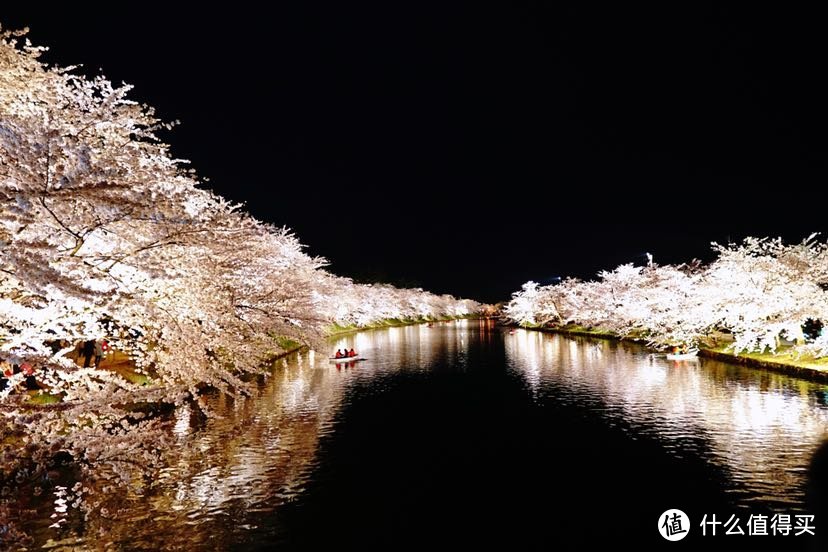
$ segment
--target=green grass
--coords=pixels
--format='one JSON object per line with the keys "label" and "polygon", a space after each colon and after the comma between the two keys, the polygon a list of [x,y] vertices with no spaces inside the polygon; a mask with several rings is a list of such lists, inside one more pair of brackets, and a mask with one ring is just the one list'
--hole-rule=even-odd
{"label": "green grass", "polygon": [[28,403],[39,405],[43,405],[56,404],[62,401],[62,394],[52,394],[45,392],[39,392],[35,391],[34,393],[30,394]]}
{"label": "green grass", "polygon": [[713,346],[704,348],[715,352],[739,358],[749,359],[762,362],[824,371],[828,369],[828,358],[815,358],[811,356],[799,355],[795,352],[791,346],[783,346],[778,349],[776,354],[768,352],[742,352],[737,354],[730,350],[727,344]]}
{"label": "green grass", "polygon": [[119,372],[122,376],[130,382],[137,385],[147,385],[151,382],[147,375],[138,373],[133,371],[125,372]]}
{"label": "green grass", "polygon": [[582,334],[595,335],[593,336],[618,338],[618,335],[610,331],[599,328],[591,327],[587,327],[575,324],[571,324],[557,328],[552,328],[558,331]]}
{"label": "green grass", "polygon": [[356,331],[360,329],[358,326],[352,324],[350,325],[342,325],[335,323],[327,327],[326,334],[331,335],[335,335],[341,333]]}
{"label": "green grass", "polygon": [[292,351],[301,347],[302,344],[289,338],[285,337],[277,337],[276,341],[279,347],[284,351]]}

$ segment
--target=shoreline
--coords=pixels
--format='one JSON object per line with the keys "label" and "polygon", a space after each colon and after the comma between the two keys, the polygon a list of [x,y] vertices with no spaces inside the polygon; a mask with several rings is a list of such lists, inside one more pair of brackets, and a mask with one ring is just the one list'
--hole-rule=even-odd
{"label": "shoreline", "polygon": [[[477,319],[478,317],[474,315],[465,315],[463,316],[421,319],[402,320],[398,319],[388,319],[365,326],[344,327],[340,326],[334,326],[335,329],[325,335],[325,339],[340,337],[349,335],[364,331],[369,331],[395,327],[402,327],[430,323],[445,322],[463,319]],[[266,364],[271,365],[277,361],[291,354],[309,350],[309,345],[298,344],[268,358]],[[254,374],[258,377],[264,374]],[[271,371],[274,366],[270,366]]]}
{"label": "shoreline", "polygon": [[[735,364],[738,364],[757,369],[761,369],[784,374],[795,377],[828,384],[828,368],[822,369],[815,367],[803,366],[786,362],[782,359],[768,355],[768,358],[755,358],[751,356],[724,352],[709,348],[700,347],[698,356]],[[642,344],[642,340],[622,337],[611,333],[599,330],[532,327],[525,327],[517,326],[522,329],[564,335],[598,338],[619,341],[627,341]]]}
{"label": "shoreline", "polygon": [[465,319],[477,319],[483,317],[476,315],[459,315],[461,316],[438,317],[424,317],[416,319],[387,319],[364,326],[342,326],[334,325],[331,330],[326,336],[326,338],[337,337],[364,331],[381,329],[395,327],[401,327],[429,323],[434,323]]}
{"label": "shoreline", "polygon": [[[463,315],[450,317],[425,317],[414,319],[386,319],[364,326],[344,326],[332,325],[325,335],[324,339],[340,337],[364,331],[375,330],[394,327],[401,327],[429,323],[435,323],[463,319],[475,319],[478,315]],[[241,379],[248,382],[258,379],[272,373],[275,363],[291,354],[309,349],[309,345],[286,339],[280,342],[282,351],[266,357],[261,366],[262,372],[250,372],[240,375]],[[118,350],[105,356],[100,368],[112,372],[131,382],[137,377],[147,378],[134,372],[134,367]],[[24,408],[39,408],[49,405],[58,405],[64,403],[61,399],[43,389],[37,392],[27,391],[29,398],[20,405]],[[213,388],[202,383],[197,385],[203,392]],[[147,403],[155,405],[164,405],[163,401],[156,403]]]}
{"label": "shoreline", "polygon": [[[411,326],[426,323],[446,322],[461,319],[477,319],[478,315],[465,315],[461,316],[433,318],[427,319],[393,319],[383,320],[367,326],[355,327],[333,327],[331,331],[325,335],[325,339],[343,336],[365,331],[396,327]],[[278,368],[277,361],[295,353],[310,350],[308,345],[285,340],[283,350],[270,356],[262,363],[262,372],[249,372],[242,375],[241,379],[247,383],[262,384],[266,378],[273,376]],[[28,398],[10,407],[32,413],[71,408],[71,403],[64,403],[61,398],[42,389],[38,391],[24,391]],[[147,417],[170,416],[178,409],[174,404],[164,401],[142,402],[128,404],[124,412],[143,412]],[[132,368],[121,360],[102,368],[127,379],[134,375]],[[200,384],[199,394],[221,392],[216,387]],[[8,479],[0,468],[0,487]],[[191,404],[197,399],[191,395],[186,401]]]}

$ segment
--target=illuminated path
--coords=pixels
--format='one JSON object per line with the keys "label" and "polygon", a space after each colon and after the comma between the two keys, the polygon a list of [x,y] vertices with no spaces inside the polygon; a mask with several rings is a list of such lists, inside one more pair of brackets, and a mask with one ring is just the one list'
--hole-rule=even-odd
{"label": "illuminated path", "polygon": [[[703,541],[698,524],[703,514],[716,514],[723,522],[734,512],[746,533],[749,514],[809,513],[805,499],[806,467],[828,426],[823,385],[711,361],[669,362],[633,345],[610,341],[563,337],[520,330],[513,334],[484,322],[464,322],[363,332],[336,342],[332,347],[353,346],[369,359],[350,367],[337,367],[320,356],[305,354],[281,361],[256,398],[238,402],[215,397],[212,404],[223,417],[199,422],[186,410],[180,410],[169,434],[174,441],[163,471],[136,478],[130,490],[113,491],[104,502],[108,518],[93,514],[85,524],[80,522],[81,508],[66,507],[66,490],[60,486],[33,500],[29,529],[40,543],[77,538],[93,548],[106,545],[135,549],[237,550],[266,549],[275,544],[311,549],[382,544],[431,548],[495,545],[515,549],[577,542],[587,550],[598,544],[639,543],[665,545],[656,528],[659,513],[674,507],[686,511],[694,525],[688,538],[698,546],[727,545],[724,535]],[[791,536],[774,539],[787,550],[805,547],[805,538]],[[736,549],[764,537],[743,536]]]}

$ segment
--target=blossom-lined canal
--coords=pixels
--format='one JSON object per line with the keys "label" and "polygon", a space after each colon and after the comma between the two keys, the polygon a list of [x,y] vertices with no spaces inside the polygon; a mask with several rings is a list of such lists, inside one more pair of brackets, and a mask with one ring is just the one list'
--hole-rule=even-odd
{"label": "blossom-lined canal", "polygon": [[[215,395],[207,401],[218,416],[206,419],[185,408],[176,411],[162,468],[134,473],[131,486],[107,488],[95,507],[74,501],[72,473],[64,473],[12,507],[25,512],[20,527],[35,537],[35,547],[60,544],[92,549],[246,550],[281,545],[287,547],[347,546],[376,544],[438,546],[500,543],[511,547],[568,542],[588,548],[598,540],[616,543],[644,539],[660,540],[656,525],[660,513],[672,507],[685,510],[694,526],[689,537],[699,543],[701,516],[715,514],[722,522],[735,513],[746,531],[750,514],[808,513],[805,497],[808,464],[828,428],[825,385],[707,360],[671,362],[634,344],[499,328],[490,321],[460,321],[363,332],[333,342],[331,347],[352,346],[367,359],[349,366],[332,364],[324,354],[300,353],[278,361],[256,396],[238,401]],[[783,544],[796,547],[804,538],[790,535]]]}

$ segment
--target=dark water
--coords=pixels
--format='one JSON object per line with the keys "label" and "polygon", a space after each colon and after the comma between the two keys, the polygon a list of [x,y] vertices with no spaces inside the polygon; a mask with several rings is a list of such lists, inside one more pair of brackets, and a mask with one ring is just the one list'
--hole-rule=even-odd
{"label": "dark water", "polygon": [[[724,521],[736,514],[746,534],[748,515],[814,513],[814,506],[805,500],[809,461],[828,430],[825,385],[706,360],[676,362],[656,357],[636,345],[501,329],[488,322],[464,322],[363,332],[331,344],[353,346],[369,359],[349,367],[331,364],[324,355],[302,354],[279,362],[255,398],[237,401],[215,396],[210,405],[220,416],[204,421],[182,408],[169,433],[178,442],[166,456],[164,469],[138,474],[128,488],[109,489],[101,503],[72,506],[70,478],[28,503],[26,529],[36,536],[35,550],[44,544],[54,550],[221,550],[401,548],[591,549],[629,544],[647,547],[752,549],[771,543],[784,549],[818,549],[806,536],[722,535],[702,537],[699,523],[705,513]],[[660,514],[671,507],[685,511],[693,524],[686,540],[668,544],[657,531]],[[823,528],[819,515],[812,524],[818,536]]]}

